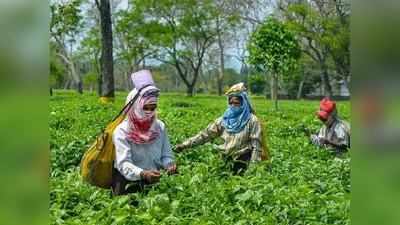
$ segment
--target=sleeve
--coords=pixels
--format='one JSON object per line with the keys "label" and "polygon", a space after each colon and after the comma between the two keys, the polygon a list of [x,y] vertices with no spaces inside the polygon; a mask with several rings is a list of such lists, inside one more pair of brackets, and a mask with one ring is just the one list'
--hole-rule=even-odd
{"label": "sleeve", "polygon": [[215,138],[221,135],[223,130],[222,125],[221,127],[222,118],[218,118],[212,123],[207,126],[207,128],[201,131],[196,135],[188,139],[182,143],[183,147],[185,148],[192,147],[203,144],[214,139]]}
{"label": "sleeve", "polygon": [[115,165],[117,170],[128,180],[135,181],[135,180],[139,180],[141,179],[140,174],[143,170],[144,169],[140,168],[133,164],[132,159],[132,152],[130,146],[130,145],[126,139],[126,135],[124,135],[124,133],[118,126],[117,128],[113,134],[113,140],[115,147],[116,154],[115,157]]}
{"label": "sleeve", "polygon": [[348,130],[345,126],[346,125],[342,124],[341,125],[336,127],[335,130],[335,132],[337,139],[338,144],[341,145],[348,147],[350,147],[350,136]]}
{"label": "sleeve", "polygon": [[169,164],[174,162],[174,155],[172,151],[169,139],[166,128],[164,128],[164,131],[162,135],[163,140],[162,144],[161,161],[163,167],[166,168],[167,168]]}
{"label": "sleeve", "polygon": [[320,141],[320,139],[324,137],[325,129],[323,126],[319,131],[318,134],[314,135],[316,134],[311,135],[311,142],[315,145],[319,147],[323,147],[324,146]]}
{"label": "sleeve", "polygon": [[260,161],[261,161],[262,149],[262,144],[261,125],[257,118],[255,116],[254,118],[251,125],[252,125],[250,129],[250,142],[252,150],[251,158],[251,162]]}

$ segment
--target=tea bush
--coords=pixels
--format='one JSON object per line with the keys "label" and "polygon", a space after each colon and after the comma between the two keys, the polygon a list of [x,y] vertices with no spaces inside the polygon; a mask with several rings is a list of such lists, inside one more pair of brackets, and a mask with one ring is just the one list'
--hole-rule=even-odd
{"label": "tea bush", "polygon": [[[317,131],[320,125],[314,115],[319,103],[315,101],[280,101],[280,111],[274,111],[271,103],[260,97],[251,97],[257,115],[264,123],[268,145],[272,158],[270,162],[264,162],[251,166],[243,176],[233,176],[229,171],[226,164],[214,148],[212,143],[203,145],[176,156],[179,170],[179,175],[161,177],[160,183],[149,188],[148,194],[137,193],[122,197],[112,198],[109,190],[99,189],[82,182],[79,173],[79,163],[84,152],[104,126],[119,112],[125,100],[126,93],[118,93],[115,104],[99,105],[97,95],[85,93],[81,96],[71,92],[57,91],[50,101],[49,123],[51,156],[50,189],[50,214],[52,224],[174,224],[238,224],[248,225],[256,224],[349,224],[350,190],[350,153],[337,157],[328,152],[313,146],[309,143],[308,134]],[[159,117],[166,123],[171,143],[176,144],[195,134],[223,113],[226,107],[226,99],[222,97],[204,95],[191,98],[176,94],[161,94],[158,110]],[[350,102],[338,102],[339,114],[348,121],[350,113]]]}

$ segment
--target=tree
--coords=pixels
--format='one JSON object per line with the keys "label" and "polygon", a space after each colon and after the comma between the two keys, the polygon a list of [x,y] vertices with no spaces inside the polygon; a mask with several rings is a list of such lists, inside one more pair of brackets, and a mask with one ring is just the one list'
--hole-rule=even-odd
{"label": "tree", "polygon": [[79,93],[83,92],[82,80],[80,75],[78,74],[75,63],[72,58],[72,48],[67,48],[72,46],[75,41],[75,38],[78,32],[82,25],[82,17],[80,14],[80,8],[81,0],[73,0],[65,2],[51,1],[50,4],[51,15],[50,28],[50,33],[52,41],[56,44],[56,55],[61,58],[69,72],[71,78],[74,82],[76,86]]}
{"label": "tree", "polygon": [[101,65],[101,73],[100,98],[102,102],[114,101],[114,71],[113,64],[114,66],[113,55],[113,43],[112,26],[110,4],[110,0],[95,0],[98,8],[100,12],[101,36],[102,37],[101,42],[101,59],[100,57]]}
{"label": "tree", "polygon": [[[130,77],[131,73],[136,71],[139,69],[144,67],[145,59],[155,53],[149,41],[144,35],[147,31],[147,27],[145,25],[145,19],[140,12],[131,7],[131,5],[128,5],[128,8],[119,12],[116,17],[116,32],[118,47],[117,57],[123,61],[127,68],[125,73],[126,81],[130,81]],[[132,86],[131,82],[124,82],[127,84],[125,88],[128,90],[132,90]]]}
{"label": "tree", "polygon": [[350,64],[350,4],[348,0],[333,0],[335,7],[336,17],[333,21],[335,26],[330,31],[330,38],[327,43],[330,43],[329,51],[335,63],[336,70],[340,77],[346,84],[347,87],[349,87],[350,71],[351,73]]}
{"label": "tree", "polygon": [[53,93],[53,88],[59,87],[61,85],[65,78],[65,74],[66,72],[64,67],[62,63],[57,55],[56,49],[56,45],[54,42],[50,42],[50,66],[49,81],[50,95],[54,94]]}
{"label": "tree", "polygon": [[306,54],[318,64],[320,68],[320,78],[325,96],[332,96],[332,91],[331,82],[333,77],[329,72],[330,60],[333,60],[340,79],[347,81],[350,75],[350,67],[349,38],[350,34],[349,29],[349,14],[350,10],[345,0],[312,0],[308,1],[300,0],[295,1],[281,0],[278,5],[279,9],[282,13],[282,15],[301,41],[302,50]]}
{"label": "tree", "polygon": [[215,23],[216,43],[218,48],[219,56],[219,63],[217,81],[218,91],[218,95],[223,95],[223,89],[224,83],[223,85],[225,66],[225,53],[226,45],[228,41],[230,36],[232,35],[233,29],[238,24],[239,20],[239,11],[234,6],[233,2],[230,0],[214,0],[215,8],[216,6],[217,12],[215,18]]}
{"label": "tree", "polygon": [[[101,43],[100,45],[99,31],[98,27],[92,27],[87,34],[85,38],[81,41],[80,52],[80,56],[83,58],[87,57],[90,63],[92,73],[99,74],[101,73],[100,63]],[[96,76],[98,80],[97,79],[98,89],[98,93],[100,96],[100,89],[101,85],[100,78],[99,76]]]}
{"label": "tree", "polygon": [[150,42],[153,47],[157,50],[153,57],[160,61],[174,66],[179,76],[187,88],[187,96],[193,96],[196,83],[198,80],[206,51],[213,44],[215,35],[213,27],[213,20],[216,14],[215,8],[210,0],[201,1],[191,0],[166,0],[162,1],[152,0],[134,0],[132,4],[136,6],[135,10],[146,20],[143,24],[146,28],[145,36]]}
{"label": "tree", "polygon": [[249,88],[251,93],[258,94],[263,94],[266,87],[266,83],[265,76],[261,75],[263,74],[256,73],[249,76],[248,82],[248,86]]}
{"label": "tree", "polygon": [[270,16],[264,23],[260,25],[252,35],[248,44],[249,56],[249,62],[259,68],[260,70],[269,72],[271,76],[271,98],[275,103],[275,109],[278,109],[278,100],[277,96],[278,90],[278,78],[290,74],[296,67],[301,51],[298,43],[295,37],[285,24]]}

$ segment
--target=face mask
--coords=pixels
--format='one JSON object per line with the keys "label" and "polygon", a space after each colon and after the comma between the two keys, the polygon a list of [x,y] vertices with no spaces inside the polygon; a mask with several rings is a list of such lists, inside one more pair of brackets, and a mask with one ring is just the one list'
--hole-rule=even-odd
{"label": "face mask", "polygon": [[229,106],[230,110],[234,112],[235,113],[240,113],[242,111],[242,107],[238,106]]}
{"label": "face mask", "polygon": [[156,110],[156,106],[155,108],[149,109],[143,109],[144,114],[146,115],[144,116],[151,116]]}
{"label": "face mask", "polygon": [[154,111],[144,111],[145,116],[151,116],[153,112]]}

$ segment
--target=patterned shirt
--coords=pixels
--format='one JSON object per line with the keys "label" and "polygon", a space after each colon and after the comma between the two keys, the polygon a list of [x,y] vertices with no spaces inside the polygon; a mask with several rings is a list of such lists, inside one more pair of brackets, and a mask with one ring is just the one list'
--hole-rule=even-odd
{"label": "patterned shirt", "polygon": [[260,123],[255,115],[251,113],[251,116],[248,122],[244,128],[238,133],[228,133],[222,125],[222,117],[217,118],[213,123],[209,124],[207,128],[203,130],[193,137],[188,139],[182,144],[184,148],[191,147],[205,143],[210,141],[220,136],[224,141],[224,143],[216,147],[228,155],[231,155],[235,158],[247,152],[252,151],[251,156],[251,161],[261,161],[262,148],[261,139],[262,141],[261,128]]}
{"label": "patterned shirt", "polygon": [[312,138],[313,143],[318,146],[323,147],[334,147],[327,144],[323,144],[320,142],[321,138],[322,138],[326,139],[330,141],[346,147],[347,148],[351,147],[350,146],[350,127],[348,123],[337,118],[329,128],[325,125],[320,129],[318,134]]}

